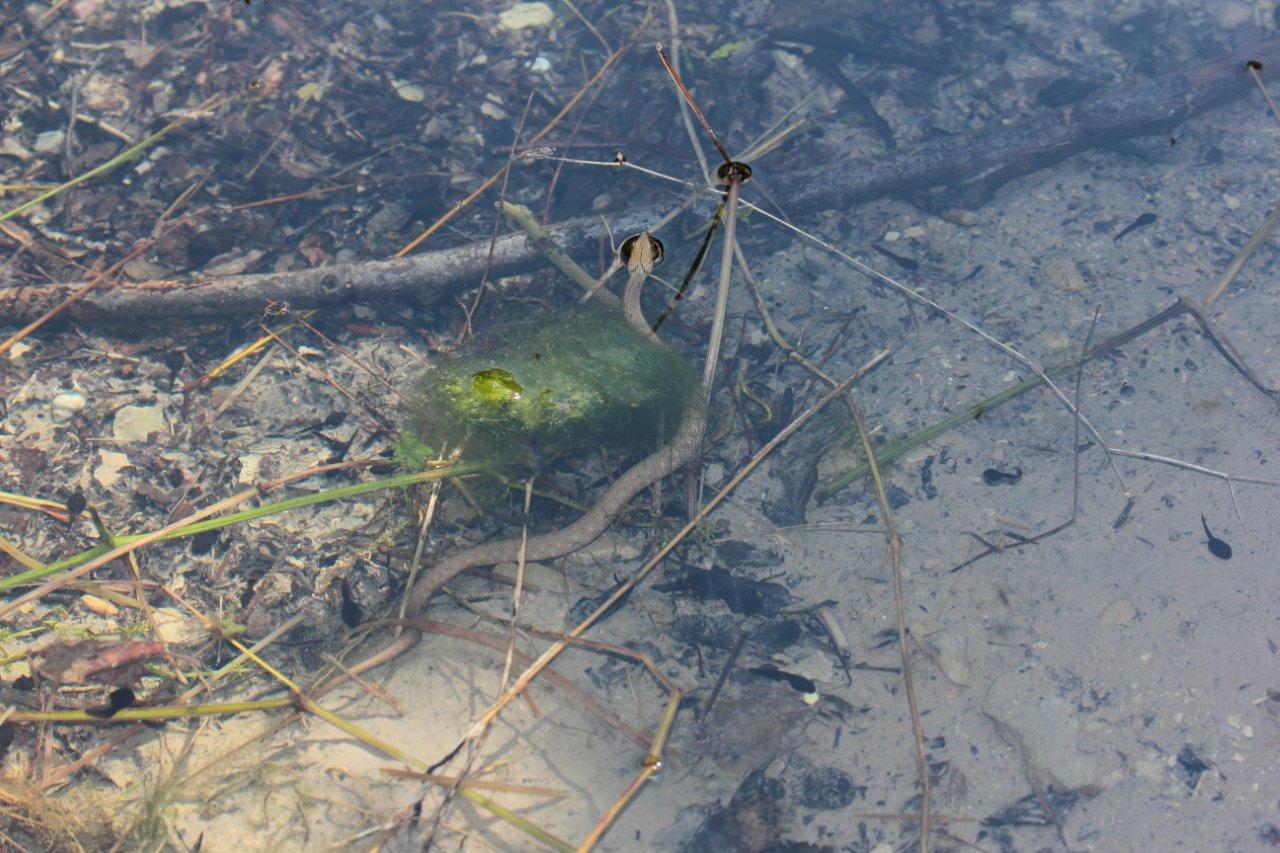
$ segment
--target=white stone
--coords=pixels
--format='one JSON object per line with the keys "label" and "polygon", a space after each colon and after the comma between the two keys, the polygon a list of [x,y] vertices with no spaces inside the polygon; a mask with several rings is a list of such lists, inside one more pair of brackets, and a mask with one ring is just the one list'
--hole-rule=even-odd
{"label": "white stone", "polygon": [[1041,785],[1054,785],[1067,789],[1098,785],[1106,772],[1097,759],[1079,750],[1080,729],[1076,711],[1073,705],[1057,695],[1055,686],[1042,677],[1032,673],[1013,670],[999,677],[991,685],[982,701],[982,708],[1006,740],[1021,750],[1030,771]]}
{"label": "white stone", "polygon": [[936,650],[938,663],[944,674],[952,683],[963,686],[973,684],[973,674],[968,659],[968,643],[965,635],[959,627],[942,631],[929,637]]}
{"label": "white stone", "polygon": [[486,99],[480,106],[480,112],[484,115],[492,119],[500,121],[507,118],[506,112],[498,105]]}
{"label": "white stone", "polygon": [[794,655],[776,655],[775,659],[781,663],[783,668],[816,682],[833,683],[835,679],[835,663],[831,657],[818,649],[803,649]]}
{"label": "white stone", "polygon": [[44,131],[37,135],[34,145],[34,150],[39,153],[44,154],[50,154],[58,152],[61,149],[65,135],[63,129]]}
{"label": "white stone", "polygon": [[111,488],[120,478],[120,470],[129,464],[129,460],[126,454],[105,449],[99,449],[100,463],[93,473],[93,479],[104,488]]}
{"label": "white stone", "polygon": [[259,475],[262,456],[259,454],[246,454],[240,457],[240,470],[238,476],[238,483],[242,485],[248,485],[254,483],[257,479]]}
{"label": "white stone", "polygon": [[426,96],[425,90],[421,87],[415,84],[402,80],[393,80],[392,85],[397,95],[402,99],[414,103],[420,103],[424,101]]}
{"label": "white stone", "polygon": [[165,422],[160,406],[142,406],[134,405],[122,408],[115,415],[113,426],[113,438],[119,441],[130,442],[146,442],[152,434],[165,431]]}
{"label": "white stone", "polygon": [[1102,612],[1100,622],[1105,625],[1119,625],[1128,623],[1136,617],[1137,612],[1131,601],[1126,598],[1121,598],[1110,603]]}
{"label": "white stone", "polygon": [[1217,4],[1213,11],[1219,25],[1225,29],[1233,28],[1251,22],[1254,17],[1254,13],[1249,3],[1227,1]]}
{"label": "white stone", "polygon": [[1042,265],[1043,273],[1052,285],[1061,290],[1068,292],[1079,292],[1087,289],[1087,283],[1078,266],[1071,259],[1059,256],[1048,259]]}
{"label": "white stone", "polygon": [[172,645],[181,645],[208,638],[208,632],[198,620],[187,616],[174,608],[154,608],[153,614],[159,639]]}
{"label": "white stone", "polygon": [[546,2],[521,2],[513,5],[499,14],[498,22],[500,28],[511,31],[550,25],[554,19],[554,12]]}
{"label": "white stone", "polygon": [[84,409],[87,403],[85,397],[77,392],[68,392],[56,396],[51,402],[51,413],[55,420],[62,421],[68,421]]}

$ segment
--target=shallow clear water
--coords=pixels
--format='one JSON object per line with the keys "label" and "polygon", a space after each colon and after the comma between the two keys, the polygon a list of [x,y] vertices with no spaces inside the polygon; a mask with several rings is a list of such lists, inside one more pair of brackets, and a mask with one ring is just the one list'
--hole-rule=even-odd
{"label": "shallow clear water", "polygon": [[[595,607],[725,486],[734,490],[588,638],[643,654],[683,695],[662,763],[600,840],[603,849],[918,850],[926,757],[931,849],[1264,849],[1280,840],[1274,473],[1277,307],[1269,236],[1223,280],[1274,207],[1276,125],[1256,84],[1280,67],[1272,4],[1008,3],[478,4],[86,3],[8,9],[0,45],[2,211],[104,162],[211,96],[221,100],[135,158],[0,224],[0,341],[105,265],[123,268],[0,357],[0,491],[66,503],[78,487],[116,533],[147,533],[255,483],[388,450],[404,415],[397,393],[476,334],[579,301],[582,288],[518,244],[497,200],[526,204],[594,277],[611,265],[612,246],[644,227],[664,242],[665,257],[641,302],[663,339],[701,373],[713,322],[726,223],[720,222],[691,274],[723,188],[705,181],[722,157],[679,99],[653,45],[661,40],[730,157],[751,164],[734,225],[749,278],[734,265],[699,471],[639,492],[601,538],[571,556],[528,565],[517,649],[534,657]],[[325,703],[404,753],[392,760],[319,721],[287,728],[200,777],[185,763],[150,838],[210,850],[365,846],[386,826],[391,849],[419,848],[442,802],[441,789],[382,771],[444,757],[498,693],[513,598],[494,578],[461,577],[424,615],[490,637],[492,645],[441,628],[376,679],[404,712],[349,686]],[[519,454],[502,474],[444,487],[429,527],[421,523],[431,490],[326,503],[139,552],[141,574],[262,637],[302,613],[268,658],[297,680],[317,670],[351,624],[395,612],[421,540],[425,570],[469,542],[520,536],[529,478],[531,536],[569,525],[637,460],[638,453]],[[577,846],[638,774],[670,694],[632,658],[575,648],[495,723],[474,765],[475,778],[556,791],[474,789]],[[185,723],[136,734],[54,801],[91,817],[60,834],[9,823],[29,845],[127,836],[144,805],[132,784],[171,771]],[[3,617],[28,632],[2,641],[4,708],[34,701],[12,688],[28,651],[86,632],[110,641],[152,630],[138,612],[87,605],[78,590]],[[0,505],[0,536],[42,563],[69,557],[101,541],[87,518],[66,526],[9,501]],[[837,382],[884,353],[850,389],[879,461],[886,517],[846,403],[837,399],[736,483],[734,476],[830,387],[801,361]],[[455,796],[434,831],[435,844],[529,849],[528,833]],[[298,271],[383,260],[397,254],[444,259],[419,279],[382,269],[349,288]],[[198,764],[251,737],[270,721],[242,713],[197,737]],[[5,761],[12,780],[39,775],[34,729],[23,724]],[[183,689],[157,665],[134,688],[143,704],[173,705]],[[118,730],[83,726],[57,745],[54,766],[68,764]],[[207,298],[145,282],[254,275]],[[280,337],[223,375],[201,379],[266,328]],[[228,659],[191,637],[172,640],[194,672]],[[272,692],[271,681],[247,676],[219,689],[216,702]],[[298,484],[301,494],[384,475],[363,469]],[[92,575],[131,593],[129,568],[115,563]],[[902,676],[902,638],[909,658],[920,747]],[[66,708],[100,699],[101,689],[57,697]],[[900,538],[897,598],[887,534]],[[175,609],[173,599],[148,586],[151,607]]]}

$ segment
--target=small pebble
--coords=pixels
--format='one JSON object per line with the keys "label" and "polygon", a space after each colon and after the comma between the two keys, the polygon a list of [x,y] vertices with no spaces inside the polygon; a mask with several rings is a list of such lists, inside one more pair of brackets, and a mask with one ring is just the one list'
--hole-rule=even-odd
{"label": "small pebble", "polygon": [[925,234],[925,227],[916,225],[906,228],[903,232],[903,236],[908,239],[917,239],[922,238]]}
{"label": "small pebble", "polygon": [[1250,4],[1230,0],[1218,4],[1212,9],[1219,25],[1226,30],[1252,22],[1254,14]]}
{"label": "small pebble", "polygon": [[121,470],[129,465],[129,460],[127,454],[101,448],[98,451],[101,462],[93,472],[93,480],[104,488],[112,488],[121,478]]}
{"label": "small pebble", "polygon": [[499,14],[498,23],[500,28],[511,31],[535,27],[547,26],[554,21],[554,12],[548,4],[543,2],[522,2],[513,5]]}
{"label": "small pebble", "polygon": [[64,131],[60,129],[46,131],[39,133],[34,144],[34,149],[37,153],[46,154],[54,153],[60,150],[63,144],[64,136]]}
{"label": "small pebble", "polygon": [[402,80],[393,80],[392,85],[398,97],[406,101],[413,103],[420,103],[424,101],[426,96],[426,92],[422,87],[410,82]]}
{"label": "small pebble", "polygon": [[487,117],[497,121],[505,120],[508,117],[506,112],[501,107],[489,100],[484,100],[480,106],[480,112]]}
{"label": "small pebble", "polygon": [[1240,199],[1230,194],[1224,194],[1223,200],[1227,208],[1231,210],[1237,210],[1241,204]]}
{"label": "small pebble", "polygon": [[964,209],[945,210],[941,215],[941,218],[952,223],[963,226],[973,226],[978,224],[980,220],[977,214],[970,210]]}
{"label": "small pebble", "polygon": [[246,485],[251,484],[258,479],[260,471],[262,458],[262,454],[245,454],[240,457],[240,470],[237,478],[237,482],[242,485]]}
{"label": "small pebble", "polygon": [[163,413],[159,406],[130,405],[120,409],[115,415],[112,431],[113,438],[118,441],[140,443],[149,441],[151,436],[166,429]]}
{"label": "small pebble", "polygon": [[123,110],[130,106],[129,90],[120,82],[108,74],[94,72],[80,86],[80,104],[91,113],[99,112]]}
{"label": "small pebble", "polygon": [[901,233],[895,230],[892,230],[885,233],[882,239],[885,242],[893,243],[901,239]]}
{"label": "small pebble", "polygon": [[57,395],[51,402],[51,413],[55,420],[66,421],[72,418],[86,407],[87,402],[84,396],[76,391]]}
{"label": "small pebble", "polygon": [[112,603],[97,596],[89,594],[84,594],[81,598],[81,604],[91,611],[99,615],[107,617],[118,615],[119,611],[118,607]]}
{"label": "small pebble", "polygon": [[1134,605],[1126,597],[1114,601],[1105,608],[1101,616],[1101,623],[1105,625],[1116,625],[1125,624],[1132,621],[1137,615]]}
{"label": "small pebble", "polygon": [[1050,350],[1059,350],[1066,349],[1070,344],[1070,339],[1067,334],[1060,332],[1053,332],[1044,334],[1043,338],[1046,348]]}
{"label": "small pebble", "polygon": [[1054,257],[1046,261],[1042,266],[1043,274],[1054,287],[1067,292],[1079,292],[1087,289],[1087,282],[1077,265],[1069,259],[1061,257]]}

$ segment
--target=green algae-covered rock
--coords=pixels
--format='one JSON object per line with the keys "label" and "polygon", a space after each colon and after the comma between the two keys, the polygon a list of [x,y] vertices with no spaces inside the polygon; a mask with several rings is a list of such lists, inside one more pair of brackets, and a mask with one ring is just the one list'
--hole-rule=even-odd
{"label": "green algae-covered rock", "polygon": [[618,449],[652,449],[673,436],[687,405],[696,405],[697,378],[687,363],[657,339],[642,334],[627,323],[616,306],[590,303],[550,312],[506,326],[423,376],[411,398],[411,429],[422,442],[433,447],[464,447],[468,457],[515,457],[530,449],[555,453],[603,446]]}

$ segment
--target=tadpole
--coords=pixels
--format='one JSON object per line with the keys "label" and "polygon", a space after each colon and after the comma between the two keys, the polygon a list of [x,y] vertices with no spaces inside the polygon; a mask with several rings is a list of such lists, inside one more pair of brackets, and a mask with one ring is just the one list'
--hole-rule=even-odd
{"label": "tadpole", "polygon": [[803,694],[817,693],[817,687],[811,679],[801,675],[784,671],[770,664],[748,669],[751,673],[769,680],[785,682],[795,690]]}
{"label": "tadpole", "polygon": [[65,504],[68,516],[67,523],[68,527],[72,524],[87,507],[87,499],[81,488],[77,487],[68,497]]}
{"label": "tadpole", "polygon": [[1020,467],[1011,472],[1007,472],[994,468],[988,468],[983,471],[982,476],[984,483],[991,486],[997,485],[1002,483],[1015,484],[1022,478],[1023,471]]}
{"label": "tadpole", "polygon": [[340,613],[343,623],[349,628],[357,628],[363,621],[363,614],[360,606],[347,579],[343,578],[340,586],[341,594],[341,604]]}
{"label": "tadpole", "polygon": [[1232,555],[1232,548],[1228,543],[1214,535],[1207,526],[1207,520],[1202,512],[1202,525],[1207,538],[1207,546],[1210,553],[1217,558],[1224,560],[1230,559]]}
{"label": "tadpole", "polygon": [[1113,241],[1118,241],[1136,229],[1155,223],[1158,215],[1148,212],[1142,214],[1113,238]]}
{"label": "tadpole", "polygon": [[136,697],[132,690],[126,687],[120,687],[110,693],[106,707],[88,708],[84,709],[88,715],[97,719],[110,719],[120,711],[128,708],[135,704]]}

